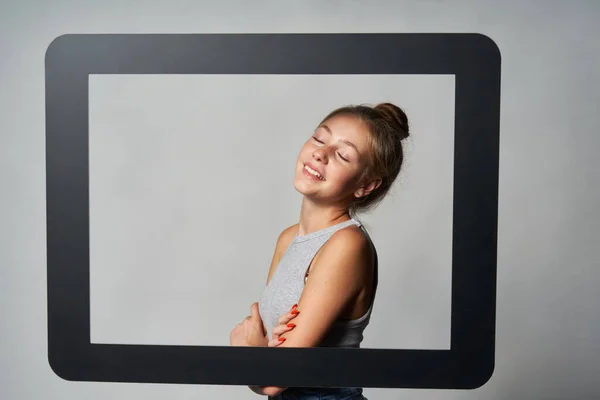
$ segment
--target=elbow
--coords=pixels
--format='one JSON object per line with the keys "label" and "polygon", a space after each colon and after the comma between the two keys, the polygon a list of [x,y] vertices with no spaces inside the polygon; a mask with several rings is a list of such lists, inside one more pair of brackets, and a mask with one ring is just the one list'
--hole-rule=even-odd
{"label": "elbow", "polygon": [[271,386],[266,386],[268,387],[263,387],[262,393],[263,391],[264,395],[271,397],[274,397],[283,392],[286,388]]}

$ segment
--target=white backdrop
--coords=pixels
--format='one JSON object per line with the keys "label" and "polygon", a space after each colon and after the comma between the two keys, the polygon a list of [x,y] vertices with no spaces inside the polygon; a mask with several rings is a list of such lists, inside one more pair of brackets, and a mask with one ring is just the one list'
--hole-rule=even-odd
{"label": "white backdrop", "polygon": [[[0,198],[0,399],[69,399],[258,398],[245,387],[67,382],[54,375],[47,362],[46,315],[44,53],[51,40],[64,33],[379,32],[479,32],[494,39],[502,54],[502,83],[496,368],[490,382],[475,391],[365,389],[368,399],[592,399],[600,397],[596,380],[600,373],[600,318],[599,314],[600,254],[596,246],[600,221],[596,207],[600,200],[598,155],[600,48],[598,43],[600,8],[596,2],[391,1],[357,2],[243,2],[39,1],[4,1],[0,18],[0,181],[3,189]],[[344,103],[394,101],[405,107],[414,124],[405,171],[391,198],[365,220],[379,249],[382,281],[372,324],[366,331],[365,347],[440,348],[448,347],[451,206],[453,90],[452,77],[235,77],[90,77],[90,119],[92,339],[97,342],[223,344],[231,326],[244,316],[261,291],[277,233],[297,219],[300,199],[290,183],[294,160],[305,137],[327,111]],[[225,237],[232,235],[236,249],[225,248]],[[219,174],[206,169],[207,164],[219,162]],[[211,306],[217,302],[223,307],[219,313]]]}

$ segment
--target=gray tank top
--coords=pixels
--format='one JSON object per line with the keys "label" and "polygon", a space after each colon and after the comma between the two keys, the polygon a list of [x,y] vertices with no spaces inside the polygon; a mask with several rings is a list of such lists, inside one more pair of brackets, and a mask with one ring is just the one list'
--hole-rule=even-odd
{"label": "gray tank top", "polygon": [[[354,219],[350,219],[341,223],[301,236],[296,235],[286,250],[270,280],[263,291],[259,303],[259,311],[267,329],[268,336],[271,340],[273,327],[277,326],[278,318],[289,312],[292,306],[298,302],[304,287],[306,273],[314,257],[318,251],[337,230],[353,225],[359,226],[365,233],[372,245],[371,238],[360,222]],[[363,337],[363,332],[370,320],[377,284],[377,255],[375,251],[374,286],[370,306],[367,312],[360,318],[353,320],[336,320],[319,347],[348,347],[359,348]]]}

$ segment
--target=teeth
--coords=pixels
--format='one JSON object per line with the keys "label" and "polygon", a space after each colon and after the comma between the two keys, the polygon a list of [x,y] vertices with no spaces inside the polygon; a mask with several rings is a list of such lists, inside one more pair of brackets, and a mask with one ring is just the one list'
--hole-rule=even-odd
{"label": "teeth", "polygon": [[324,180],[322,176],[316,171],[312,170],[310,167],[306,166],[305,167],[305,168],[308,172],[322,180]]}

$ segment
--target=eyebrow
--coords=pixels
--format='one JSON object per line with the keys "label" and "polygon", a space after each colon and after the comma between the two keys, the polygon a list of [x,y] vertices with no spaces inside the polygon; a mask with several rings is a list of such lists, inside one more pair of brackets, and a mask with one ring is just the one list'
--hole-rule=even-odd
{"label": "eyebrow", "polygon": [[[349,146],[354,148],[356,152],[360,155],[360,153],[356,145],[348,140],[344,139],[342,139],[338,140],[348,145]],[[320,127],[324,128],[329,134],[332,134],[332,132],[330,128],[327,125],[323,124],[318,127]]]}

